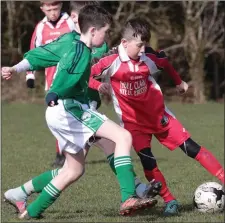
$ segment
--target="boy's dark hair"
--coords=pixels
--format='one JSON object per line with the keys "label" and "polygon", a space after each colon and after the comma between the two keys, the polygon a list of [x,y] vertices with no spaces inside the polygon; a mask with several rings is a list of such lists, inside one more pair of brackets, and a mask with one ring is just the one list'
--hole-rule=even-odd
{"label": "boy's dark hair", "polygon": [[137,38],[135,37],[140,36],[141,40],[144,41],[148,42],[151,37],[150,26],[148,22],[145,19],[141,18],[134,18],[129,20],[128,20],[125,25],[122,32],[122,37],[128,39]]}
{"label": "boy's dark hair", "polygon": [[70,12],[73,11],[75,11],[79,13],[82,8],[87,5],[93,5],[98,6],[101,4],[97,1],[70,1]]}
{"label": "boy's dark hair", "polygon": [[107,11],[103,8],[99,6],[89,5],[87,5],[82,8],[79,14],[78,21],[79,26],[81,31],[81,33],[86,33],[91,26],[93,26],[99,29],[103,27],[108,24],[111,25],[112,21],[112,15]]}

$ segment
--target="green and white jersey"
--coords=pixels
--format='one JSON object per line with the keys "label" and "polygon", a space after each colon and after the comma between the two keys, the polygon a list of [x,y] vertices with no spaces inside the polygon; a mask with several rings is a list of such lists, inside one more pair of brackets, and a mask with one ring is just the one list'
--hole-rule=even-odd
{"label": "green and white jersey", "polygon": [[55,78],[48,92],[49,93],[53,92],[57,94],[59,99],[74,99],[78,101],[83,104],[89,104],[90,99],[88,89],[88,83],[90,74],[91,62],[91,49],[87,47],[84,43],[76,39],[73,43],[73,47],[66,53],[62,57],[58,64]]}
{"label": "green and white jersey", "polygon": [[[50,43],[33,49],[27,52],[24,56],[24,58],[28,60],[31,66],[31,70],[39,70],[47,67],[56,66],[64,55],[72,50],[74,50],[74,45],[79,38],[80,38],[80,34],[75,31],[72,31],[74,32],[64,34],[54,41]],[[91,54],[91,58],[99,58],[105,53],[108,51],[108,47],[106,43],[105,43],[100,47],[94,47],[92,50]],[[94,101],[98,102],[98,108],[100,105],[100,99],[98,91],[92,90],[94,89],[89,89],[89,93]]]}
{"label": "green and white jersey", "polygon": [[[64,34],[59,37],[59,38],[52,42],[33,49],[24,54],[24,58],[28,60],[31,66],[31,70],[39,70],[47,67],[56,66],[65,53],[67,53],[73,46],[74,41],[78,40],[80,38],[80,34],[75,31],[72,31],[74,32]],[[92,55],[91,53],[92,58],[98,58],[102,57],[102,55],[108,51],[108,47],[106,43],[105,43],[100,47],[94,47],[92,50]]]}

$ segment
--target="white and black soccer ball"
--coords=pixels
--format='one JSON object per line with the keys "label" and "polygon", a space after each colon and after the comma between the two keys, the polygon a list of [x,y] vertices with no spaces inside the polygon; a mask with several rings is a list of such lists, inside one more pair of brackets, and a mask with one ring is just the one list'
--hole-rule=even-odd
{"label": "white and black soccer ball", "polygon": [[213,213],[220,212],[224,210],[224,199],[225,195],[223,186],[218,183],[214,182],[207,182],[202,184],[195,190],[193,201],[195,207],[199,212],[206,213]]}

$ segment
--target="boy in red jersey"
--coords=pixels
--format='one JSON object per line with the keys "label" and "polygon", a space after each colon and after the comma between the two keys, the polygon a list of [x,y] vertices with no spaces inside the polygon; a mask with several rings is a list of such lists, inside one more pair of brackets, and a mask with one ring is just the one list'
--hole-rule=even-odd
{"label": "boy in red jersey", "polygon": [[[45,15],[45,16],[36,26],[31,38],[30,49],[49,43],[56,39],[63,34],[74,30],[74,23],[73,21],[67,13],[61,12],[62,8],[62,2],[60,1],[41,1],[41,5],[40,8]],[[45,88],[46,92],[50,88],[56,69],[55,65],[54,67],[50,67],[45,69]],[[34,73],[30,71],[31,72],[27,72],[26,79],[28,88],[34,88],[34,83],[35,77]]]}
{"label": "boy in red jersey", "polygon": [[[156,52],[146,45],[150,38],[150,28],[146,20],[139,19],[131,19],[126,24],[122,33],[122,39],[120,45],[102,58],[92,66],[91,77],[89,83],[89,87],[97,90],[104,95],[110,95],[112,97],[114,108],[120,119],[121,125],[131,133],[133,138],[133,146],[141,160],[144,170],[146,178],[150,181],[152,179],[162,182],[163,186],[160,194],[166,203],[166,207],[164,213],[166,215],[178,214],[178,203],[167,187],[165,178],[158,168],[155,158],[151,150],[151,140],[153,134],[158,140],[158,141],[172,151],[179,147],[190,157],[196,160],[209,172],[216,177],[224,184],[224,169],[214,156],[206,149],[192,140],[189,133],[167,108],[164,103],[164,99],[160,87],[153,78],[153,75],[163,69],[170,75],[174,82],[178,91],[181,93],[187,92],[188,87],[168,61],[164,52]],[[101,78],[105,82],[110,83],[103,83],[97,80]]]}

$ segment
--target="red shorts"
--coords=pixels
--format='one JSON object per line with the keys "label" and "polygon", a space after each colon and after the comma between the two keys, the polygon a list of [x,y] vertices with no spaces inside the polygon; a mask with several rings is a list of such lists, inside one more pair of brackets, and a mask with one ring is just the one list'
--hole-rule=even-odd
{"label": "red shorts", "polygon": [[142,149],[151,146],[152,135],[154,135],[160,143],[172,151],[178,147],[187,140],[190,136],[189,132],[188,132],[178,120],[171,116],[169,116],[169,122],[167,126],[166,125],[166,130],[159,133],[154,134],[141,130],[129,130],[129,128],[125,128],[131,133],[133,140],[133,146],[136,152],[138,152]]}

